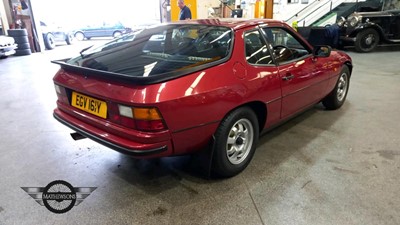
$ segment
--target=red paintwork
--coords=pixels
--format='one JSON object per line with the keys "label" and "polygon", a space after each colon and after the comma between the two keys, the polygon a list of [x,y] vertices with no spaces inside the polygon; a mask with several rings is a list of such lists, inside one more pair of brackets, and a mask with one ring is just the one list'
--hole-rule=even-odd
{"label": "red paintwork", "polygon": [[[248,29],[253,29],[256,24],[265,23],[277,26],[289,27],[283,23],[271,20],[252,20],[248,22],[222,22],[218,20],[186,21],[182,23],[215,23],[231,27],[235,30],[234,52],[228,62],[182,77],[162,83],[143,86],[114,82],[93,77],[86,78],[82,75],[70,73],[61,69],[54,77],[54,82],[59,85],[105,101],[111,101],[133,106],[144,106],[157,107],[161,113],[168,129],[161,132],[142,132],[128,129],[74,108],[59,100],[54,113],[65,121],[110,142],[135,150],[148,150],[166,145],[168,150],[160,154],[153,155],[149,157],[157,157],[191,153],[205,147],[209,143],[221,120],[232,110],[243,105],[255,102],[264,107],[267,112],[265,123],[259,126],[267,128],[282,121],[302,110],[318,102],[332,90],[337,80],[341,68],[345,62],[351,62],[350,57],[341,52],[332,51],[331,56],[327,58],[319,58],[315,59],[311,56],[300,62],[296,62],[282,66],[257,67],[247,63],[244,56],[243,32]],[[296,76],[294,80],[283,81],[282,77],[289,73]]]}

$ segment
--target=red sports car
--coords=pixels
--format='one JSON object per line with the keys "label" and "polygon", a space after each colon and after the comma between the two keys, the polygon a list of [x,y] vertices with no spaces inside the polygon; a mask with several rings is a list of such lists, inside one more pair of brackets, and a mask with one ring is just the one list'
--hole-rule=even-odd
{"label": "red sports car", "polygon": [[244,170],[253,157],[260,132],[275,125],[320,102],[328,109],[336,109],[342,106],[346,98],[353,64],[350,57],[342,51],[334,51],[328,46],[311,46],[288,25],[279,21],[263,19],[246,20],[232,19],[211,19],[174,22],[145,29],[114,40],[102,46],[82,50],[79,56],[66,60],[54,61],[61,66],[54,78],[55,87],[58,98],[54,116],[57,120],[76,131],[75,135],[89,138],[123,153],[142,158],[161,157],[194,153],[212,145],[212,173],[226,177],[233,176]]}

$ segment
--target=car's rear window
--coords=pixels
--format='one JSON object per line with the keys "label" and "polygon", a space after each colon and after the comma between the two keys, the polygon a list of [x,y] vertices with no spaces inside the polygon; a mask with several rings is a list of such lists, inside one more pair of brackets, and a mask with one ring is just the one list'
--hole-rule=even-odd
{"label": "car's rear window", "polygon": [[212,65],[216,62],[227,58],[230,54],[232,41],[232,30],[225,27],[202,25],[184,25],[174,24],[172,25],[163,25],[147,29],[121,37],[101,46],[93,47],[81,52],[79,56],[69,59],[66,63],[71,65],[124,75],[130,77],[145,77],[154,76],[167,73],[189,71],[199,67],[203,67],[207,65]]}

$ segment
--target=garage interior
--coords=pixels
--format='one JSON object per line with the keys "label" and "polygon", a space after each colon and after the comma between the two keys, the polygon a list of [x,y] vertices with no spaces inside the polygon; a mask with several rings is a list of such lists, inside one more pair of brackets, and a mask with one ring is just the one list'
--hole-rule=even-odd
{"label": "garage interior", "polygon": [[[25,56],[12,56],[0,61],[1,89],[3,93],[0,100],[2,124],[0,167],[0,224],[364,224],[400,224],[400,181],[400,122],[399,88],[400,80],[400,47],[381,47],[371,53],[365,54],[346,49],[353,60],[354,68],[347,100],[339,111],[326,111],[320,104],[260,137],[258,147],[251,163],[241,174],[229,179],[211,179],[194,165],[191,156],[174,157],[148,160],[138,160],[111,150],[88,139],[74,141],[69,135],[72,131],[55,120],[52,113],[56,105],[56,96],[52,79],[59,67],[49,61],[70,57],[94,43],[82,41],[71,45],[61,45],[50,51],[44,51]],[[42,187],[55,180],[65,180],[77,187],[97,187],[81,204],[64,214],[53,214],[33,200],[21,187]]]}

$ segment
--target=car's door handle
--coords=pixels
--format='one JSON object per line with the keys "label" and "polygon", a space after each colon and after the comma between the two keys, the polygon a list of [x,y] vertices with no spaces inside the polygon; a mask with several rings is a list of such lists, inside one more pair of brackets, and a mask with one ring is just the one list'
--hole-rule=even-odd
{"label": "car's door handle", "polygon": [[287,76],[282,77],[282,81],[283,80],[287,81],[293,79],[294,77],[294,75],[289,73],[287,74],[285,75]]}

